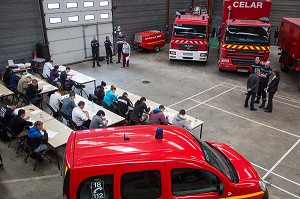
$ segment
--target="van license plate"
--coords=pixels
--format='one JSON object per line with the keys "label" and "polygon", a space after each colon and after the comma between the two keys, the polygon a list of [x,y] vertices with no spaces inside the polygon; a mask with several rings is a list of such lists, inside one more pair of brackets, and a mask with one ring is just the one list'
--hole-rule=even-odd
{"label": "van license plate", "polygon": [[193,56],[193,53],[183,53],[183,56]]}
{"label": "van license plate", "polygon": [[249,71],[246,69],[238,69],[238,73],[239,72],[247,73]]}

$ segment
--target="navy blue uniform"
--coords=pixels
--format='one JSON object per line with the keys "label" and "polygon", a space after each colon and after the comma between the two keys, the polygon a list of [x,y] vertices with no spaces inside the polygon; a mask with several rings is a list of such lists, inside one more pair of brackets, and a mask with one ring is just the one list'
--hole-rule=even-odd
{"label": "navy blue uniform", "polygon": [[97,40],[93,40],[91,41],[91,45],[93,60],[93,67],[95,67],[95,61],[97,61],[97,65],[100,66],[99,61],[99,42]]}
{"label": "navy blue uniform", "polygon": [[120,62],[121,56],[122,55],[123,41],[125,40],[125,36],[118,36],[117,40],[118,46],[118,62]]}
{"label": "navy blue uniform", "polygon": [[258,103],[259,103],[261,97],[262,97],[262,101],[264,105],[265,104],[267,96],[265,90],[267,88],[269,80],[269,78],[272,73],[272,69],[270,67],[268,68],[264,68],[266,67],[262,66],[261,65],[260,70],[261,75],[266,75],[266,77],[260,77],[259,88],[257,95],[257,98],[255,102]]}
{"label": "navy blue uniform", "polygon": [[110,40],[105,40],[104,44],[106,52],[106,55],[107,63],[108,65],[110,60],[110,63],[114,63],[112,61],[112,50],[111,48],[112,44]]}

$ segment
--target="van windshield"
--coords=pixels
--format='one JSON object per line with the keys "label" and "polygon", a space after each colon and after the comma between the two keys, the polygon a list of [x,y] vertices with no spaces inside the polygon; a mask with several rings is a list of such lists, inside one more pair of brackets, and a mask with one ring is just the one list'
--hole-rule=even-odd
{"label": "van windshield", "polygon": [[206,38],[206,26],[204,25],[199,25],[181,24],[175,24],[174,27],[174,31],[173,36],[175,37],[179,37],[196,38]]}
{"label": "van windshield", "polygon": [[259,45],[269,45],[270,41],[270,28],[268,27],[261,27],[243,26],[229,26],[226,28],[225,41],[227,43],[236,43],[240,44]]}
{"label": "van windshield", "polygon": [[205,160],[211,165],[222,172],[224,174],[233,182],[237,182],[238,179],[237,176],[236,172],[234,168],[230,162],[229,159],[227,159],[225,155],[224,155],[218,150],[212,146],[205,142],[201,140],[196,139],[200,145],[204,154]]}

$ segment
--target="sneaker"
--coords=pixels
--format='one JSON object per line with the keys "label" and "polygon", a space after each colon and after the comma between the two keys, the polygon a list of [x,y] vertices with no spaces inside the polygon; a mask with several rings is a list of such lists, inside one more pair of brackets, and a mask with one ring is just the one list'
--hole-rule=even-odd
{"label": "sneaker", "polygon": [[257,111],[257,109],[255,108],[250,108],[251,111]]}
{"label": "sneaker", "polygon": [[101,64],[97,64],[97,66],[101,67]]}
{"label": "sneaker", "polygon": [[111,61],[109,62],[113,64],[113,61]]}
{"label": "sneaker", "polygon": [[260,100],[256,100],[253,102],[259,104],[260,102]]}
{"label": "sneaker", "polygon": [[93,64],[92,68],[96,67],[94,66]]}
{"label": "sneaker", "polygon": [[108,64],[109,64],[108,60],[107,63]]}

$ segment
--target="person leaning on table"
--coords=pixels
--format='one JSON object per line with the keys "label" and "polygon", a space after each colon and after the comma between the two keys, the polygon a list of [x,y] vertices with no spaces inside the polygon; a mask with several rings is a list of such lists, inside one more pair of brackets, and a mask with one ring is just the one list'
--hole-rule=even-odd
{"label": "person leaning on table", "polygon": [[17,91],[21,93],[25,94],[26,88],[27,90],[28,85],[32,80],[33,79],[29,76],[25,77],[27,78],[21,78],[18,83],[17,87]]}
{"label": "person leaning on table", "polygon": [[[34,122],[34,126],[28,130],[28,132],[29,144],[36,153],[45,152],[48,148],[46,144],[48,140],[48,132],[47,134],[46,129],[43,128],[43,122],[39,121]],[[43,133],[43,134],[41,133],[42,131]]]}
{"label": "person leaning on table", "polygon": [[145,97],[141,97],[140,100],[136,100],[138,101],[134,104],[134,108],[133,113],[138,116],[139,120],[142,122],[146,122],[147,118],[148,120],[148,115],[143,112],[149,113],[148,112],[150,111],[150,107],[147,107],[146,103],[146,99]]}
{"label": "person leaning on table", "polygon": [[18,112],[18,115],[12,119],[11,124],[10,124],[12,132],[14,132],[16,136],[22,136],[22,132],[24,132],[26,134],[24,131],[29,129],[30,128],[28,127],[33,125],[33,123],[25,120],[30,118],[28,117],[30,116],[25,117],[25,111],[24,109],[20,109]]}
{"label": "person leaning on table", "polygon": [[103,110],[99,110],[93,117],[90,124],[89,129],[102,128],[106,127],[108,123],[108,120],[105,119],[105,112]]}
{"label": "person leaning on table", "polygon": [[42,96],[39,94],[42,92],[43,88],[39,89],[38,86],[38,81],[35,79],[33,79],[31,83],[30,83],[26,89],[25,95],[26,95],[29,101],[33,104],[37,106],[41,106],[40,105],[42,101]]}
{"label": "person leaning on table", "polygon": [[[103,99],[103,104],[104,106],[102,107],[106,108],[110,108],[108,109],[112,111],[113,109],[112,105],[114,104],[112,103],[118,101],[118,99],[115,93],[116,89],[117,88],[113,85],[112,84],[110,90],[107,91]],[[108,107],[105,107],[106,106]]]}
{"label": "person leaning on table", "polygon": [[[61,107],[61,112],[62,112],[66,115],[70,117],[72,117],[72,112],[73,110],[76,106],[74,99],[75,99],[75,94],[74,92],[70,92],[69,95],[70,96],[66,98],[63,100],[62,109]],[[66,117],[65,119],[67,119]]]}
{"label": "person leaning on table", "polygon": [[181,109],[178,114],[174,116],[172,123],[173,126],[177,126],[187,129],[188,131],[192,131],[191,122],[191,120],[187,120],[187,118],[185,116],[185,110],[183,109]]}
{"label": "person leaning on table", "polygon": [[90,125],[89,115],[88,111],[83,110],[85,106],[85,102],[83,101],[79,101],[78,106],[73,109],[72,114],[72,119],[77,126],[78,127],[81,129],[88,129]]}
{"label": "person leaning on table", "polygon": [[156,124],[160,125],[161,124],[168,125],[169,123],[168,115],[165,116],[163,112],[165,111],[165,107],[162,105],[159,106],[159,107],[150,112],[149,119],[149,124]]}

